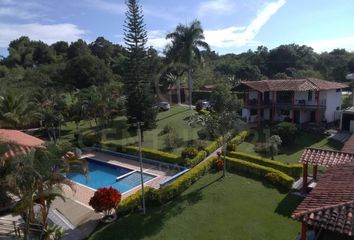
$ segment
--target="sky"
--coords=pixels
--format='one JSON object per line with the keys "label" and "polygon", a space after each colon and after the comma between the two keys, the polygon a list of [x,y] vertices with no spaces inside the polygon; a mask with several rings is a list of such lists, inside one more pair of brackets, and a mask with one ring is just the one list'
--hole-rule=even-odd
{"label": "sky", "polygon": [[[280,45],[293,43],[310,45],[316,52],[330,51],[336,48],[345,48],[350,51],[354,51],[354,0],[348,0],[190,0],[139,0],[142,6],[149,39],[148,43],[161,51],[168,42],[165,39],[166,34],[173,31],[179,23],[187,24],[196,19],[201,21],[206,40],[212,49],[220,54],[245,52],[249,49],[253,50],[262,45],[270,49]],[[0,55],[6,56],[9,42],[21,36],[27,36],[34,40],[40,40],[49,44],[61,40],[72,42],[80,38],[88,42],[94,41],[97,37],[102,36],[114,43],[123,44],[123,26],[125,18],[126,7],[125,0],[0,0]]]}

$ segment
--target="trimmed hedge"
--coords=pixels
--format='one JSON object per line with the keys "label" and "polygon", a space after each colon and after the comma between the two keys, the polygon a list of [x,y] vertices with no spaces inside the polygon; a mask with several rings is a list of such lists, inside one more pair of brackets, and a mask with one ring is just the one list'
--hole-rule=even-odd
{"label": "trimmed hedge", "polygon": [[267,167],[250,162],[234,158],[226,157],[227,161],[227,167],[230,172],[243,172],[255,175],[260,177],[265,178],[269,181],[270,181],[276,185],[283,187],[287,189],[290,189],[295,181],[294,178],[278,170],[274,169],[270,167]]}
{"label": "trimmed hedge", "polygon": [[249,132],[245,130],[243,131],[242,131],[237,135],[229,141],[230,143],[239,145],[240,144],[242,143],[249,134]]}
{"label": "trimmed hedge", "polygon": [[227,154],[229,157],[236,158],[246,161],[258,164],[263,166],[272,168],[283,172],[286,174],[291,176],[295,178],[301,176],[302,170],[302,165],[298,164],[287,164],[269,159],[264,158],[257,156],[245,153],[239,152],[228,152]]}
{"label": "trimmed hedge", "polygon": [[212,153],[218,149],[221,145],[222,144],[218,141],[214,141],[210,143],[205,149],[205,151],[206,151],[208,155]]}
{"label": "trimmed hedge", "polygon": [[195,166],[205,159],[207,157],[208,153],[206,151],[202,150],[203,151],[199,151],[197,155],[192,159],[188,160],[187,161],[186,165],[191,168]]}
{"label": "trimmed hedge", "polygon": [[[173,164],[177,164],[184,165],[186,160],[176,155],[149,148],[142,147],[142,157],[147,158],[164,162]],[[111,143],[101,143],[101,147],[110,149],[111,150],[128,154],[138,156],[139,154],[139,148],[135,146],[122,146],[117,144]]]}
{"label": "trimmed hedge", "polygon": [[[162,204],[171,200],[179,195],[194,183],[201,177],[207,173],[213,166],[217,158],[216,157],[212,157],[197,165],[189,171],[175,180],[175,181],[161,189],[146,188],[145,195],[145,199],[147,204],[151,204],[153,205],[158,204]],[[128,197],[121,201],[118,208],[118,213],[124,214],[132,211],[138,207],[141,203],[141,191],[137,191],[137,192]]]}
{"label": "trimmed hedge", "polygon": [[155,196],[157,201],[160,203],[164,203],[170,200],[179,195],[200,178],[204,175],[211,169],[215,162],[217,158],[218,157],[211,157],[206,160],[200,163],[190,170],[183,175],[178,178],[173,182],[165,187],[161,189],[156,191],[157,193]]}

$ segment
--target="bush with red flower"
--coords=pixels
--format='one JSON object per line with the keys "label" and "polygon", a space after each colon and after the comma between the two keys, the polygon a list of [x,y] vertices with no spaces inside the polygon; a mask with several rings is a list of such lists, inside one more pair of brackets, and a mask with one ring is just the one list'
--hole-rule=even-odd
{"label": "bush with red flower", "polygon": [[102,212],[104,213],[106,217],[112,215],[112,210],[113,210],[117,209],[119,204],[121,200],[121,193],[117,190],[111,187],[107,188],[100,188],[95,192],[93,197],[90,199],[89,204],[96,212]]}
{"label": "bush with red flower", "polygon": [[220,158],[219,157],[216,161],[215,165],[217,170],[222,170],[224,166],[224,163],[222,159]]}

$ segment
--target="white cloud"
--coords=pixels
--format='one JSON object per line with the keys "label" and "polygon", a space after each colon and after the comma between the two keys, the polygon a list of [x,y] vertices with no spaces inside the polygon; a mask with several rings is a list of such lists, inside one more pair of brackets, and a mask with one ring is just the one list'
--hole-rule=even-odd
{"label": "white cloud", "polygon": [[0,47],[8,47],[9,42],[22,36],[27,36],[33,40],[40,40],[48,44],[51,44],[55,42],[60,40],[69,42],[74,41],[80,38],[83,38],[85,31],[81,29],[76,25],[68,23],[47,25],[43,24],[34,23],[32,24],[0,24],[0,30],[1,34],[0,43]]}
{"label": "white cloud", "polygon": [[15,17],[21,19],[31,19],[37,17],[37,14],[35,14],[23,9],[12,7],[1,7],[0,10],[0,17]]}
{"label": "white cloud", "polygon": [[165,39],[166,34],[159,30],[151,30],[153,31],[148,31],[148,39],[147,46],[153,46],[158,49],[160,50],[164,48],[170,41]]}
{"label": "white cloud", "polygon": [[233,13],[235,6],[235,1],[227,0],[211,0],[209,1],[203,2],[199,5],[197,14],[199,15],[197,16],[204,16],[208,14],[219,15],[223,14],[221,15],[229,14]]}
{"label": "white cloud", "polygon": [[313,41],[311,41],[304,44],[311,46],[316,52],[332,51],[333,49],[340,48],[345,48],[345,49],[350,51],[354,51],[354,36],[349,36],[351,37],[346,37],[331,39],[325,39]]}
{"label": "white cloud", "polygon": [[260,43],[254,40],[254,39],[261,29],[268,21],[286,2],[285,0],[278,0],[273,2],[266,4],[264,8],[259,11],[255,19],[246,27],[241,27],[233,26],[222,29],[212,30],[206,30],[205,33],[206,41],[212,46],[222,48],[226,48],[246,46],[253,46]]}

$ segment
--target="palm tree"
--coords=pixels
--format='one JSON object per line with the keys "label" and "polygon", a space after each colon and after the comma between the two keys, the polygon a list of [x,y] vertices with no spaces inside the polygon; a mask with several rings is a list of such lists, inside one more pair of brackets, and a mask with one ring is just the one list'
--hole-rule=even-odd
{"label": "palm tree", "polygon": [[[12,171],[7,175],[8,182],[6,183],[10,190],[10,192],[20,199],[16,207],[17,211],[21,213],[25,216],[26,226],[25,236],[28,237],[29,233],[29,226],[31,222],[40,222],[46,229],[48,221],[48,214],[51,203],[57,197],[64,199],[62,191],[62,186],[65,185],[72,187],[71,181],[65,178],[65,174],[74,172],[77,173],[86,174],[87,167],[85,162],[74,157],[68,158],[63,158],[68,149],[59,147],[57,145],[51,144],[45,149],[36,149],[27,154],[17,156],[9,161]],[[33,209],[33,204],[38,201],[41,207],[41,220],[35,219]]]}
{"label": "palm tree", "polygon": [[199,47],[210,51],[209,45],[203,40],[205,39],[200,21],[195,20],[189,25],[179,24],[176,28],[174,32],[167,34],[166,39],[171,39],[172,43],[171,50],[178,59],[178,61],[185,63],[188,67],[189,106],[190,110],[192,110],[192,62],[195,57],[199,62],[202,59]]}
{"label": "palm tree", "polygon": [[19,128],[23,126],[25,122],[28,122],[28,117],[29,109],[26,104],[24,97],[20,95],[8,94],[6,94],[6,95],[0,98],[0,123],[1,123],[7,127],[15,128]]}

